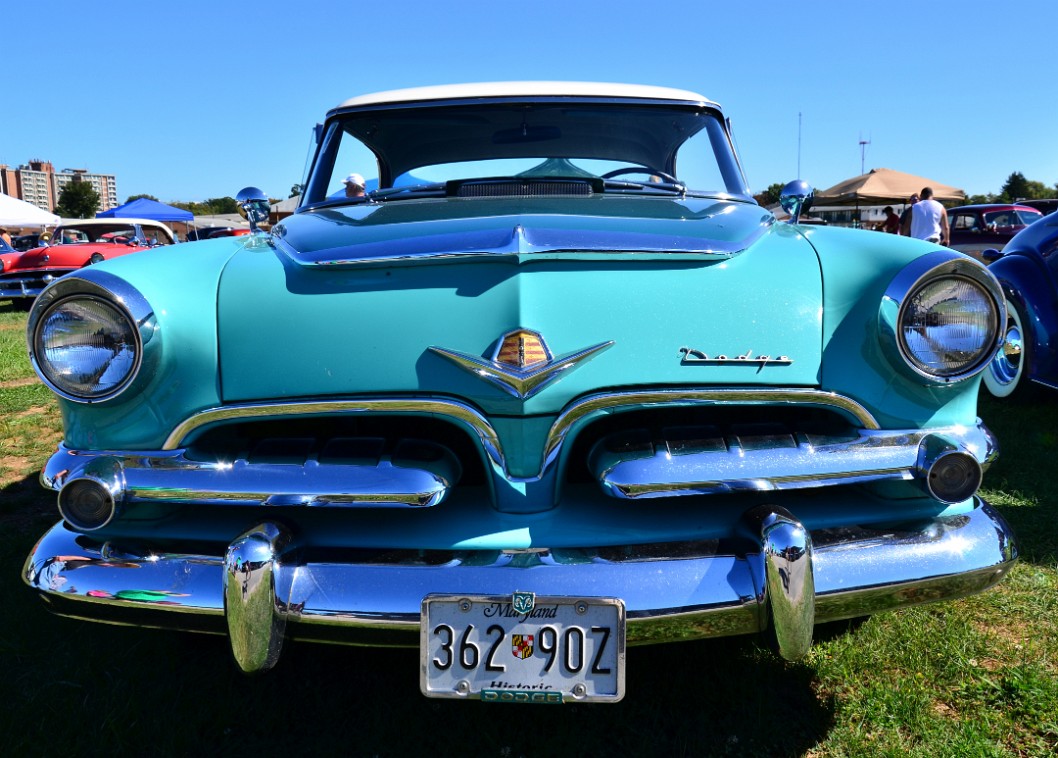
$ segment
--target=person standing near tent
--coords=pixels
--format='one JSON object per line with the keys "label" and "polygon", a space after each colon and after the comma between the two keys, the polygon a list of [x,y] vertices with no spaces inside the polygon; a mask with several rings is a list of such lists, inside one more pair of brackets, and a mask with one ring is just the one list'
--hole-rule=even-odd
{"label": "person standing near tent", "polygon": [[927,186],[921,191],[919,201],[911,206],[907,227],[907,233],[912,237],[947,246],[949,242],[949,226],[946,210],[941,204],[933,199],[933,189]]}
{"label": "person standing near tent", "polygon": [[910,236],[910,221],[912,208],[918,201],[920,197],[916,194],[912,194],[908,199],[908,203],[900,215],[900,227],[897,233],[906,236]]}
{"label": "person standing near tent", "polygon": [[12,239],[9,231],[5,228],[0,227],[0,239],[2,239],[4,243],[6,243],[9,248],[12,244]]}

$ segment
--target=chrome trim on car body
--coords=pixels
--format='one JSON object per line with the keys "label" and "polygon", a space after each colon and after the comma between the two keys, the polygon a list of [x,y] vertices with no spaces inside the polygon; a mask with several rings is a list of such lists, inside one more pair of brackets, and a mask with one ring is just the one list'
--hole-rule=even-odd
{"label": "chrome trim on car body", "polygon": [[[515,224],[507,230],[462,231],[458,234],[403,238],[378,242],[362,242],[352,246],[308,252],[296,249],[284,237],[286,230],[282,223],[277,225],[271,238],[277,249],[300,266],[311,268],[355,267],[359,268],[388,267],[429,263],[433,264],[479,262],[484,263],[501,262],[522,264],[544,260],[595,261],[629,261],[702,262],[727,260],[745,251],[764,234],[774,222],[774,216],[762,214],[762,223],[750,235],[735,241],[705,240],[695,237],[675,238],[670,235],[590,230],[557,230]],[[731,195],[717,200],[745,201],[743,197]]]}
{"label": "chrome trim on car body", "polygon": [[887,480],[906,481],[927,479],[934,461],[941,455],[957,451],[974,459],[982,472],[998,457],[998,443],[983,423],[973,427],[919,430],[859,431],[854,438],[816,440],[804,434],[792,434],[778,442],[765,444],[737,435],[720,435],[709,440],[714,448],[674,453],[663,439],[654,443],[652,452],[613,452],[606,449],[604,438],[589,455],[589,465],[606,494],[626,500],[755,491],[789,490],[841,484],[855,484]]}
{"label": "chrome trim on car body", "polygon": [[[383,633],[396,644],[416,645],[424,587],[444,594],[509,594],[513,586],[539,595],[610,596],[622,598],[627,610],[629,644],[756,633],[776,624],[778,636],[788,638],[788,652],[798,654],[811,625],[915,604],[958,598],[996,585],[1018,558],[1010,526],[986,503],[976,498],[970,512],[939,517],[906,529],[850,526],[799,533],[796,518],[775,507],[753,517],[761,527],[747,531],[748,550],[715,541],[666,545],[663,554],[648,546],[563,550],[450,552],[431,560],[419,550],[382,550],[344,562],[334,556],[324,561],[306,560],[293,540],[285,550],[286,531],[276,524],[263,524],[250,532],[267,538],[238,537],[229,550],[253,552],[249,573],[270,589],[251,603],[263,611],[260,618],[246,614],[225,624],[225,574],[238,564],[220,547],[215,553],[181,554],[98,542],[58,524],[41,539],[24,566],[23,581],[40,592],[57,613],[87,619],[141,623],[147,613],[150,626],[202,630],[195,618],[212,617],[225,627],[258,633],[271,651],[278,619],[285,623],[287,638],[376,644]],[[789,601],[783,612],[775,612],[775,579],[782,585],[782,571],[804,559],[802,578],[780,591]],[[242,660],[260,661],[263,642]],[[664,561],[665,582],[658,583],[658,561]],[[804,555],[779,555],[790,546]],[[226,587],[242,591],[236,577]]]}
{"label": "chrome trim on car body", "polygon": [[815,618],[815,589],[812,538],[808,530],[787,509],[763,504],[744,516],[758,530],[764,564],[763,601],[769,610],[766,616],[772,623],[775,642],[781,657],[794,662],[804,657],[811,647]]}
{"label": "chrome trim on car body", "polygon": [[398,444],[392,452],[379,455],[375,462],[321,462],[315,456],[301,463],[251,462],[240,458],[232,461],[200,461],[187,458],[184,450],[94,454],[61,448],[51,457],[40,478],[43,486],[60,491],[60,504],[67,486],[87,480],[102,484],[119,507],[125,504],[151,502],[177,502],[203,505],[333,507],[430,507],[443,502],[459,478],[460,466],[451,453],[437,445],[437,459],[427,462],[406,457]]}
{"label": "chrome trim on car body", "polygon": [[27,297],[35,298],[54,280],[76,270],[72,269],[68,271],[58,271],[53,273],[30,275],[25,276],[11,275],[0,279],[0,299],[10,298],[15,299]]}
{"label": "chrome trim on car body", "polygon": [[589,361],[613,345],[611,340],[554,358],[546,348],[547,357],[546,361],[521,368],[500,363],[495,353],[490,361],[477,356],[430,345],[429,350],[451,361],[460,368],[498,387],[506,393],[523,400],[533,397],[547,386],[581,364]]}
{"label": "chrome trim on car body", "polygon": [[[952,427],[930,430],[859,431],[855,439],[815,445],[802,435],[796,448],[783,447],[744,449],[735,437],[723,450],[671,455],[663,448],[648,458],[592,454],[591,465],[604,492],[618,499],[640,500],[653,498],[787,490],[882,481],[915,481],[930,475],[924,450],[936,443],[974,458],[983,471],[998,457],[998,445],[984,424],[973,427]],[[455,483],[442,467],[343,465],[250,463],[244,460],[225,462],[191,460],[184,449],[160,451],[77,451],[61,446],[48,462],[40,478],[43,486],[61,492],[66,485],[92,476],[99,460],[120,470],[121,489],[111,493],[117,503],[176,502],[210,505],[337,507],[428,507],[442,502]],[[487,425],[477,431],[492,469],[494,490],[499,498],[507,488],[499,485],[548,482],[569,426],[560,430],[543,471],[536,477],[515,477],[509,471],[496,433]]]}
{"label": "chrome trim on car body", "polygon": [[234,658],[243,671],[252,672],[270,669],[278,662],[285,634],[286,620],[285,609],[276,602],[276,569],[290,539],[289,533],[274,524],[264,523],[246,532],[229,545],[224,557],[222,591],[229,638]]}
{"label": "chrome trim on car body", "polygon": [[[962,381],[977,375],[985,369],[1002,343],[1005,322],[1005,299],[1000,284],[987,268],[964,255],[949,249],[939,249],[913,260],[896,275],[886,290],[879,308],[878,321],[878,333],[882,348],[892,364],[912,379],[926,380],[932,384],[945,384]],[[903,314],[909,297],[930,280],[939,278],[966,278],[980,286],[991,297],[996,319],[996,333],[991,347],[983,349],[977,359],[966,370],[956,374],[940,376],[920,370],[906,353],[900,331]]]}
{"label": "chrome trim on car body", "polygon": [[[143,375],[151,376],[160,356],[160,338],[153,309],[140,292],[124,280],[109,273],[91,267],[56,280],[38,296],[31,309],[27,325],[27,345],[30,361],[39,378],[51,391],[67,400],[80,404],[92,404],[112,400],[137,385],[137,379]],[[107,394],[88,398],[67,393],[53,384],[39,365],[37,346],[37,328],[44,314],[53,306],[64,300],[78,297],[97,298],[117,308],[130,322],[136,343],[136,363],[127,378]]]}
{"label": "chrome trim on car body", "polygon": [[[670,389],[664,390],[599,393],[580,398],[566,407],[554,422],[549,433],[541,473],[555,456],[572,427],[596,413],[657,406],[752,405],[795,405],[836,410],[863,429],[876,430],[881,428],[871,413],[856,401],[835,393],[811,389]],[[363,413],[435,415],[455,422],[474,431],[491,461],[505,471],[504,458],[498,436],[486,417],[468,404],[453,399],[409,397],[251,404],[242,404],[206,409],[192,415],[176,426],[163,443],[162,451],[177,450],[191,434],[213,424],[230,421],[303,416]]]}
{"label": "chrome trim on car body", "polygon": [[444,499],[455,481],[439,469],[399,467],[394,478],[366,467],[279,464],[192,460],[182,446],[193,434],[215,424],[294,417],[353,415],[427,415],[447,420],[472,435],[486,463],[499,510],[508,510],[508,489],[531,485],[551,489],[551,496],[539,498],[542,509],[550,508],[557,493],[557,465],[570,433],[602,415],[661,407],[790,404],[831,409],[860,425],[851,438],[818,446],[802,435],[796,448],[741,450],[735,441],[721,453],[708,452],[673,457],[654,465],[604,465],[596,471],[605,492],[622,499],[794,489],[887,480],[909,481],[929,474],[921,468],[921,446],[938,435],[947,446],[972,455],[985,470],[998,455],[997,443],[983,424],[922,430],[880,430],[872,415],[850,399],[816,390],[662,390],[591,395],[570,404],[554,421],[544,442],[540,466],[534,476],[512,474],[498,433],[487,418],[465,402],[433,398],[395,398],[240,405],[209,409],[190,417],[174,429],[160,451],[85,451],[59,447],[40,476],[43,486],[56,490],[84,475],[94,459],[117,460],[125,488],[114,495],[116,502],[184,502],[215,505],[386,506],[432,506]]}

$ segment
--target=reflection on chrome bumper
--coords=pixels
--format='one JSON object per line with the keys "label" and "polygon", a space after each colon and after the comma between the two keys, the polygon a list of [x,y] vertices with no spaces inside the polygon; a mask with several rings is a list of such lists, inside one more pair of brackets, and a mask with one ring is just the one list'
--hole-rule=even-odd
{"label": "reflection on chrome bumper", "polygon": [[44,274],[39,274],[27,276],[10,277],[5,279],[0,279],[0,299],[29,297],[36,298],[45,287],[53,281],[68,272],[63,271]]}
{"label": "reflection on chrome bumper", "polygon": [[746,514],[744,540],[574,550],[425,552],[384,550],[305,557],[285,529],[267,522],[236,538],[223,554],[167,554],[98,543],[59,524],[43,537],[25,564],[24,579],[60,613],[80,618],[199,630],[211,619],[231,638],[236,658],[245,670],[265,669],[276,663],[283,638],[416,645],[418,638],[421,601],[426,594],[509,594],[515,589],[544,595],[615,596],[626,603],[629,644],[733,635],[773,630],[781,654],[796,659],[809,648],[812,625],[919,603],[955,598],[985,590],[999,581],[1018,558],[1013,536],[1001,515],[977,498],[970,513],[937,518],[909,531],[854,527],[808,531],[782,507],[760,506]]}

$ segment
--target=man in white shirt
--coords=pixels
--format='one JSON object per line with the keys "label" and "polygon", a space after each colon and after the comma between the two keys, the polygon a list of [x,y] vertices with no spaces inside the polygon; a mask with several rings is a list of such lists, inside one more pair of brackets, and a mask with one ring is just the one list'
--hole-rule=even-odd
{"label": "man in white shirt", "polygon": [[931,187],[926,187],[921,191],[919,201],[910,207],[911,213],[905,223],[902,232],[912,237],[947,246],[949,242],[949,225],[946,210],[941,204],[933,199],[933,191]]}

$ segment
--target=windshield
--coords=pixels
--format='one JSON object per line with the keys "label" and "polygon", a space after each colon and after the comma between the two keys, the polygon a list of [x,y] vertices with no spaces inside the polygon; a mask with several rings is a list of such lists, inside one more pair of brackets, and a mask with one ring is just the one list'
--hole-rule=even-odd
{"label": "windshield", "polygon": [[441,193],[443,184],[482,180],[574,180],[589,184],[596,191],[685,191],[691,194],[748,196],[747,189],[719,113],[711,109],[679,104],[637,104],[568,101],[424,105],[354,110],[329,119],[309,178],[303,205],[373,196],[395,198],[404,196],[400,188],[425,187]]}
{"label": "windshield", "polygon": [[1042,217],[1042,213],[1027,209],[1007,209],[1005,210],[985,213],[984,218],[985,224],[989,226],[1004,227],[1010,227],[1030,224]]}

